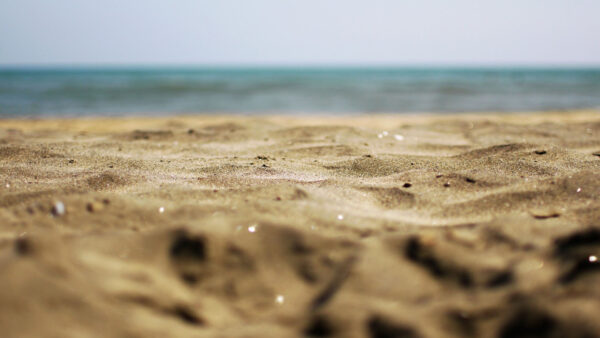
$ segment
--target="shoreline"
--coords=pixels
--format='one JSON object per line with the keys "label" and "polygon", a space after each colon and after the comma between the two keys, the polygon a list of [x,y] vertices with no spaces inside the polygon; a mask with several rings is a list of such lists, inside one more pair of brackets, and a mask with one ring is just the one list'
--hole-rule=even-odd
{"label": "shoreline", "polygon": [[379,127],[389,122],[402,123],[425,123],[451,121],[457,119],[462,119],[475,121],[488,120],[495,122],[501,122],[521,124],[538,123],[548,120],[555,121],[591,121],[600,120],[600,109],[583,109],[579,110],[558,110],[515,112],[471,112],[449,113],[432,112],[424,113],[399,113],[395,114],[381,113],[357,113],[353,114],[329,113],[319,114],[315,113],[301,114],[260,114],[252,115],[221,113],[207,113],[155,116],[117,116],[47,117],[0,118],[0,128],[12,128],[27,127],[34,128],[41,127],[62,128],[67,129],[74,126],[79,128],[92,127],[98,123],[124,123],[123,129],[127,129],[131,123],[137,122],[147,127],[156,126],[169,121],[212,123],[233,119],[244,120],[287,121],[291,123],[306,123],[310,125],[342,123],[356,125],[364,125],[368,127]]}

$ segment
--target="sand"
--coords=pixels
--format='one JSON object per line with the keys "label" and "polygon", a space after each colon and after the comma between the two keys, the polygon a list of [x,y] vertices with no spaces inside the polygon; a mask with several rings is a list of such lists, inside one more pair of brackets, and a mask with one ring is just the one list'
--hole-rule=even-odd
{"label": "sand", "polygon": [[3,337],[517,337],[538,332],[543,337],[592,337],[600,335],[600,135],[600,113],[592,111],[498,115],[311,117],[250,117],[214,116],[104,119],[0,120],[0,331]]}

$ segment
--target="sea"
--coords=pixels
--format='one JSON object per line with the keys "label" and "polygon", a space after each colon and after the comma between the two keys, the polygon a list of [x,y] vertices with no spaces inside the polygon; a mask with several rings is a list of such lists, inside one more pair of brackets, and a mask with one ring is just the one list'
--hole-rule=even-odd
{"label": "sea", "polygon": [[340,114],[488,112],[507,112],[584,109],[600,109],[600,68],[489,68],[347,67],[282,68],[164,67],[129,68],[125,67],[96,67],[92,68],[0,68],[0,117],[25,117],[29,118],[94,116],[208,114],[322,114],[333,115]]}

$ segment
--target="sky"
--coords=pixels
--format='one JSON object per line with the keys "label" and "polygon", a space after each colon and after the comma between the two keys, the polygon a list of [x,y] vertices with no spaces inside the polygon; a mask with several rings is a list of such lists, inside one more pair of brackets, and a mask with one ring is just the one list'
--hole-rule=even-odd
{"label": "sky", "polygon": [[560,65],[600,65],[600,0],[363,0],[114,0],[1,0],[0,5],[0,65]]}

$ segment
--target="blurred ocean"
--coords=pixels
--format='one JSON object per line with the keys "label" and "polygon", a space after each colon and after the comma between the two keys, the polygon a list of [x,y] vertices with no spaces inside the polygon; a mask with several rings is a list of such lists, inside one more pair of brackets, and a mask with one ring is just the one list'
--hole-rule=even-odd
{"label": "blurred ocean", "polygon": [[11,69],[0,69],[0,117],[82,116],[99,115],[153,115],[199,113],[275,113],[279,114],[320,113],[464,112],[469,111],[523,111],[588,108],[600,108],[600,68],[590,69],[491,68],[486,69],[429,68],[230,68],[201,69],[197,68],[91,69]]}

